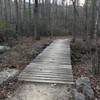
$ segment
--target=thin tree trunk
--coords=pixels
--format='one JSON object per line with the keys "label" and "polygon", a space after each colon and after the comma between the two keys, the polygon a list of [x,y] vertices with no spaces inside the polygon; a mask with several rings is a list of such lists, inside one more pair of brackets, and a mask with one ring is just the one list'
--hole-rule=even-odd
{"label": "thin tree trunk", "polygon": [[6,23],[8,20],[7,9],[7,2],[9,1],[5,0],[4,1],[4,13]]}
{"label": "thin tree trunk", "polygon": [[18,1],[16,0],[14,0],[15,4],[16,16],[16,34],[18,31],[19,22],[19,18],[18,7]]}
{"label": "thin tree trunk", "polygon": [[76,28],[77,23],[76,25],[77,22],[77,19],[78,15],[79,15],[77,10],[76,7],[76,0],[72,0],[73,6],[73,42],[75,42],[76,38],[76,32],[77,32],[76,30],[77,26]]}
{"label": "thin tree trunk", "polygon": [[11,0],[8,0],[9,12],[9,21],[10,23],[12,19],[11,12]]}
{"label": "thin tree trunk", "polygon": [[90,35],[91,39],[93,39],[95,32],[95,27],[96,15],[96,1],[98,0],[92,0],[92,11],[91,24],[91,28]]}
{"label": "thin tree trunk", "polygon": [[31,0],[29,0],[29,6],[28,4],[29,14],[29,19],[28,24],[29,22],[29,33],[31,30],[31,19],[32,21],[31,12]]}
{"label": "thin tree trunk", "polygon": [[22,34],[23,30],[23,16],[22,12],[23,12],[22,6],[22,2],[24,1],[20,0],[19,1],[19,29]]}
{"label": "thin tree trunk", "polygon": [[35,24],[34,25],[34,37],[36,40],[40,40],[40,35],[37,30],[38,30],[38,16],[39,18],[38,13],[38,9],[39,11],[38,6],[38,0],[35,0],[35,4],[34,13]]}
{"label": "thin tree trunk", "polygon": [[3,6],[2,8],[3,3],[2,0],[0,0],[0,18],[3,19]]}

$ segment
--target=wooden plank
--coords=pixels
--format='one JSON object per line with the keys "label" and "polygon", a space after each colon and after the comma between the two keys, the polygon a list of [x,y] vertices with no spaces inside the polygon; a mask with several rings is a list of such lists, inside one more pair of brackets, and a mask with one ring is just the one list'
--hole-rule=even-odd
{"label": "wooden plank", "polygon": [[70,81],[65,81],[53,80],[47,80],[35,79],[28,79],[30,78],[26,79],[28,78],[22,78],[24,79],[20,79],[18,80],[23,81],[34,82],[38,82],[42,83],[40,82],[47,83],[51,83],[64,84],[72,84],[73,86],[74,82],[73,81],[69,82]]}
{"label": "wooden plank", "polygon": [[41,75],[45,76],[43,75],[48,76],[52,76],[63,77],[61,76],[66,77],[70,77],[68,76],[73,77],[73,75],[71,74],[67,74],[67,75],[64,73],[42,73],[44,72],[40,73],[42,72],[38,73],[38,72],[33,74],[32,72],[26,73],[28,72],[22,72],[24,73],[19,75],[21,76],[22,74],[22,76],[26,74],[27,75],[31,75],[29,74],[36,76],[43,76]]}
{"label": "wooden plank", "polygon": [[[73,80],[73,76],[71,75],[65,75],[67,76],[63,75],[56,75],[50,74],[52,75],[48,74],[50,75],[46,74],[48,75],[43,74],[39,75],[41,74],[36,75],[35,73],[34,76],[36,78],[48,78],[52,79],[50,78],[58,79],[62,79],[60,80],[64,79],[67,80],[65,79],[72,80]],[[23,75],[27,77],[33,77],[33,75],[31,74],[26,74],[26,73],[21,76],[22,79]]]}
{"label": "wooden plank", "polygon": [[[29,64],[26,68],[31,67],[29,68],[33,67],[32,68],[34,67],[39,68],[39,67],[43,67],[46,68],[44,67],[48,68],[61,68],[72,69],[72,66],[70,65],[59,65],[58,67],[58,64],[47,63],[49,64],[47,65],[37,63],[33,63],[33,62]],[[49,66],[50,67],[48,67],[48,66]]]}
{"label": "wooden plank", "polygon": [[[45,80],[43,81],[47,80],[51,81],[55,81],[68,82],[73,82],[73,80],[71,79],[66,79],[68,78],[64,79],[56,78],[51,77],[53,78],[47,77],[31,77],[25,76],[27,77],[22,77],[22,81],[24,79],[28,79],[26,80],[31,79],[34,81],[35,80],[43,80],[41,81]],[[21,78],[20,77],[20,79],[21,79]]]}

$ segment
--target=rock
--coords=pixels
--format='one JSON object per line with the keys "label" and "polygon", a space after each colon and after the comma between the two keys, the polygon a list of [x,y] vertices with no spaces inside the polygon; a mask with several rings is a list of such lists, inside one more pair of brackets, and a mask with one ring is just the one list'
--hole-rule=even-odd
{"label": "rock", "polygon": [[1,85],[5,82],[6,82],[11,79],[15,77],[19,72],[19,71],[15,69],[10,69],[9,68],[2,70],[0,73],[0,85]]}
{"label": "rock", "polygon": [[74,100],[85,100],[85,98],[84,94],[83,94],[79,92],[75,89],[74,90]]}
{"label": "rock", "polygon": [[2,53],[6,51],[10,50],[10,47],[6,46],[0,46],[0,53]]}
{"label": "rock", "polygon": [[76,81],[76,87],[78,91],[83,93],[85,95],[86,99],[87,100],[93,100],[94,98],[94,92],[92,88],[91,87],[91,83],[88,77],[80,77],[82,78],[78,78]]}
{"label": "rock", "polygon": [[84,86],[83,91],[84,95],[85,93],[86,99],[87,100],[94,100],[94,92],[90,86]]}
{"label": "rock", "polygon": [[77,79],[76,82],[76,87],[79,87],[81,85],[86,85],[91,86],[91,85],[90,81],[88,77],[81,77]]}

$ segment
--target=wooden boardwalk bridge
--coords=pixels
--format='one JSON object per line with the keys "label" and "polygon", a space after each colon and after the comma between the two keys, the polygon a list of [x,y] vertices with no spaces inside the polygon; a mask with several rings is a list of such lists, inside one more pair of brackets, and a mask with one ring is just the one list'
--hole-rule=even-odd
{"label": "wooden boardwalk bridge", "polygon": [[54,83],[69,84],[73,84],[73,79],[72,70],[70,54],[70,40],[68,39],[56,39],[58,40],[54,40],[54,42],[53,42],[41,53],[25,68],[19,76],[18,75],[19,80],[23,81],[36,82],[41,82]]}

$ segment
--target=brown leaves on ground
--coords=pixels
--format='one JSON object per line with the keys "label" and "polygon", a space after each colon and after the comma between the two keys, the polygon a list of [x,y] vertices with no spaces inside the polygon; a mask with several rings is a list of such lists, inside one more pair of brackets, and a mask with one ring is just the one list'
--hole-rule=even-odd
{"label": "brown leaves on ground", "polygon": [[91,81],[91,85],[95,93],[95,98],[96,96],[97,100],[100,100],[100,74],[98,75],[94,75],[92,74],[90,68],[91,70],[90,65],[91,67],[90,62],[90,57],[89,52],[86,48],[83,42],[79,40],[77,42],[73,43],[71,43],[71,48],[72,60],[73,72],[75,81],[78,77],[83,76],[89,77]]}
{"label": "brown leaves on ground", "polygon": [[11,68],[23,69],[27,64],[31,62],[31,59],[32,61],[34,57],[35,58],[37,54],[38,54],[50,43],[50,39],[46,38],[43,38],[39,41],[34,40],[33,37],[20,37],[16,40],[17,41],[13,40],[11,42],[9,41],[10,46],[13,41],[13,44],[17,44],[12,46],[14,47],[10,48],[12,49],[0,55],[0,68],[10,67]]}
{"label": "brown leaves on ground", "polygon": [[77,79],[78,77],[85,76],[83,77],[88,76],[89,73],[87,68],[81,65],[73,65],[73,69],[74,79]]}
{"label": "brown leaves on ground", "polygon": [[99,100],[100,98],[100,75],[98,75],[92,76],[91,74],[90,78],[92,87],[95,93],[95,95]]}
{"label": "brown leaves on ground", "polygon": [[16,88],[18,88],[19,85],[20,87],[20,83],[16,80],[18,79],[14,79],[7,82],[7,83],[2,85],[1,87],[0,85],[0,100],[4,100],[5,98],[10,97],[12,93],[13,93]]}

